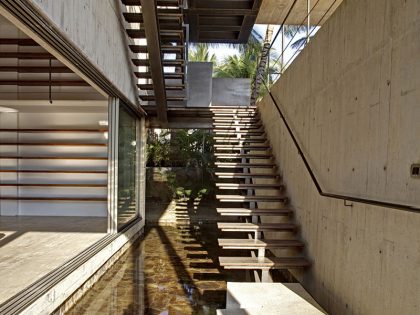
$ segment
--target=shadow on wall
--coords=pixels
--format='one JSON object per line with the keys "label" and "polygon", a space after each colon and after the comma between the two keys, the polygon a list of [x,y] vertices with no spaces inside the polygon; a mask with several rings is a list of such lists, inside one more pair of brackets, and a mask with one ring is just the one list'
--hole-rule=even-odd
{"label": "shadow on wall", "polygon": [[184,211],[184,218],[193,221],[213,221],[217,219],[215,192],[214,183],[211,177],[202,168],[192,167],[152,168],[147,168],[147,175],[146,201],[147,205],[146,218],[147,222],[174,223],[178,222],[180,211]]}

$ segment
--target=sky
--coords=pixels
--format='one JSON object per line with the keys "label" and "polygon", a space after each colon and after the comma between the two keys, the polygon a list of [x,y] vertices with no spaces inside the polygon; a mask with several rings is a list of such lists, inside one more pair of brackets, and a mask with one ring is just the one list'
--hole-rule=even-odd
{"label": "sky", "polygon": [[[217,47],[210,47],[210,52],[216,55],[218,62],[222,61],[225,58],[231,55],[238,54],[238,50],[227,45],[221,45]],[[291,58],[294,58],[298,55],[294,53],[297,51],[289,46],[284,53],[284,60],[287,65],[291,63]],[[265,36],[266,31],[267,25],[255,24],[254,29],[263,39]],[[273,45],[273,47],[277,53],[278,56],[282,50],[282,46],[281,41],[282,43],[281,35],[279,35]],[[301,32],[291,41],[293,42],[302,37],[306,35],[306,32]],[[285,42],[284,46],[287,46],[291,40],[290,38],[285,38]],[[279,29],[280,26],[275,26],[273,38]],[[315,31],[312,35],[314,35]]]}

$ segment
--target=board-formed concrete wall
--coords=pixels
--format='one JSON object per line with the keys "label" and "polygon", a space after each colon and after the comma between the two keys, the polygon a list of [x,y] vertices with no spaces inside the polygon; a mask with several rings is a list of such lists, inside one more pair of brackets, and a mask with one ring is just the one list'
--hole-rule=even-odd
{"label": "board-formed concrete wall", "polygon": [[217,106],[248,106],[250,103],[251,87],[251,83],[249,78],[213,78],[212,91],[212,105]]}
{"label": "board-formed concrete wall", "polygon": [[[420,162],[420,2],[416,0],[345,0],[334,14],[271,90],[283,109],[325,191],[409,204],[420,205],[420,181],[409,177],[410,164]],[[307,245],[306,254],[314,264],[306,273],[296,274],[304,285],[323,307],[332,314],[420,314],[420,214],[356,203],[347,208],[342,201],[320,197],[271,100],[267,96],[258,106],[292,205],[296,212],[295,218],[301,227],[301,236]]]}
{"label": "board-formed concrete wall", "polygon": [[34,7],[43,15],[49,18],[57,29],[71,41],[81,52],[88,59],[134,104],[138,103],[137,91],[133,79],[133,72],[128,55],[128,49],[122,16],[120,9],[120,1],[110,0],[30,0]]}

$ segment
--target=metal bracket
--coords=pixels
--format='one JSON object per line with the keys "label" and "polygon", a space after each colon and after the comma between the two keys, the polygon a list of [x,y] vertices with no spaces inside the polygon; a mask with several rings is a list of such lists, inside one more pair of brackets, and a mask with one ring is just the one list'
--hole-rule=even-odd
{"label": "metal bracket", "polygon": [[344,206],[347,207],[353,207],[353,203],[349,202],[346,200],[344,200]]}

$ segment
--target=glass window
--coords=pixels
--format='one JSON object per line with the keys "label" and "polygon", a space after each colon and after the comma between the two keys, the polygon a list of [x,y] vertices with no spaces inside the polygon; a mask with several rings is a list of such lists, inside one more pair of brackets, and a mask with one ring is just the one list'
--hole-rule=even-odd
{"label": "glass window", "polygon": [[129,111],[120,105],[119,118],[118,143],[118,217],[118,229],[120,229],[138,216],[137,194],[138,190],[137,183],[137,154],[138,150],[137,139],[137,119],[131,115]]}

